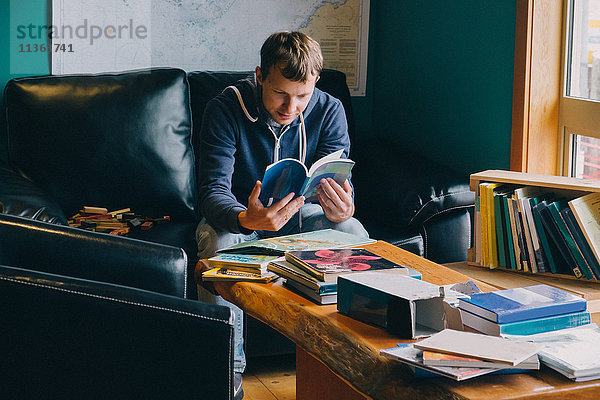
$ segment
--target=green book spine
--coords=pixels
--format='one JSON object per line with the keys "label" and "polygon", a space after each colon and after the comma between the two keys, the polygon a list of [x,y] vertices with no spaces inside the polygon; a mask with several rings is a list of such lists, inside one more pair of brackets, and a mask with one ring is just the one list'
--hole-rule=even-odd
{"label": "green book spine", "polygon": [[559,202],[554,202],[549,204],[548,208],[554,219],[558,227],[560,232],[566,243],[569,250],[576,262],[577,266],[582,274],[588,279],[593,279],[593,276],[575,243],[565,223],[560,214],[560,210],[564,208]]}
{"label": "green book spine", "polygon": [[503,205],[504,217],[506,224],[507,229],[506,230],[506,238],[509,255],[509,259],[507,264],[511,269],[516,270],[517,268],[515,258],[515,254],[514,243],[512,235],[512,230],[510,224],[510,217],[508,205],[508,195],[502,197]]}
{"label": "green book spine", "polygon": [[505,252],[505,235],[503,231],[503,215],[501,208],[501,199],[502,195],[494,193],[494,213],[497,245],[498,263],[499,267],[506,268],[507,266],[507,262]]}
{"label": "green book spine", "polygon": [[536,207],[538,202],[534,200],[536,204],[532,204],[532,211],[534,222],[539,239],[543,250],[544,256],[548,262],[549,268],[552,273],[557,273],[557,269],[556,265],[549,241],[544,229],[539,213]]}

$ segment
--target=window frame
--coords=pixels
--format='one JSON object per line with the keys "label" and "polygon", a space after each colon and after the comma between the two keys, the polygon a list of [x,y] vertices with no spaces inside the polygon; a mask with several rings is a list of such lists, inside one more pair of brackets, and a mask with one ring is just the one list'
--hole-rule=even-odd
{"label": "window frame", "polygon": [[566,0],[517,0],[516,7],[515,51],[510,169],[514,171],[555,175],[564,174],[562,151],[565,145],[563,133],[559,133],[559,115],[558,111],[561,89],[561,73],[563,16]]}

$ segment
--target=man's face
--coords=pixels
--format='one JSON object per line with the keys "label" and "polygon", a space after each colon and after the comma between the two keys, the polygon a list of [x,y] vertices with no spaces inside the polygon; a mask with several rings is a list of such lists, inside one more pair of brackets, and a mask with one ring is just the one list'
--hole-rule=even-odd
{"label": "man's face", "polygon": [[317,78],[313,75],[305,82],[298,82],[287,79],[281,73],[280,69],[273,66],[264,80],[260,67],[256,67],[256,74],[257,80],[262,88],[262,100],[264,106],[274,120],[281,125],[288,125],[306,108],[314,90]]}

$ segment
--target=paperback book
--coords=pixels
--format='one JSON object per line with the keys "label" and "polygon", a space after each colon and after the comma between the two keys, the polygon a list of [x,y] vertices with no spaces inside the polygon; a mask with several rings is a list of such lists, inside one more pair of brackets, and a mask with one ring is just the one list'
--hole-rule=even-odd
{"label": "paperback book", "polygon": [[413,346],[422,350],[426,350],[469,357],[489,361],[503,363],[516,366],[536,354],[542,346],[539,344],[527,342],[515,342],[505,338],[449,329],[445,329],[427,338],[413,344]]}
{"label": "paperback book", "polygon": [[[379,354],[387,358],[401,362],[409,366],[413,371],[415,377],[423,377],[440,376],[452,379],[456,381],[462,381],[479,376],[497,372],[500,369],[494,368],[460,367],[434,366],[423,364],[423,351],[413,346],[413,344],[400,344],[396,347],[385,349],[381,349]],[[422,373],[427,371],[427,374]]]}
{"label": "paperback book", "polygon": [[496,336],[500,336],[504,334],[519,335],[528,335],[580,326],[591,323],[591,316],[589,312],[585,311],[531,319],[521,321],[499,324],[469,312],[461,310],[461,319],[463,324],[479,332],[489,335]]}
{"label": "paperback book", "polygon": [[291,263],[283,259],[278,259],[271,262],[267,267],[268,271],[270,271],[289,280],[295,281],[320,294],[333,293],[337,293],[337,281],[327,282],[320,281],[313,276],[307,273],[302,269]]}
{"label": "paperback book", "polygon": [[302,284],[290,279],[286,279],[284,285],[293,290],[298,292],[308,298],[321,305],[336,304],[337,302],[337,287],[335,291],[319,290],[314,290]]}
{"label": "paperback book", "polygon": [[402,269],[402,273],[408,275],[408,271],[404,267],[399,264],[386,259],[362,248],[350,248],[346,249],[325,249],[314,251],[287,251],[285,254],[286,260],[294,264],[319,280],[328,282],[336,280],[339,275],[352,272],[369,271],[387,269]]}
{"label": "paperback book", "polygon": [[259,271],[266,271],[268,263],[278,258],[277,256],[259,255],[231,254],[227,252],[223,254],[219,254],[206,260],[206,261],[211,268],[224,268],[234,270],[238,270],[250,272]]}
{"label": "paperback book", "polygon": [[585,311],[587,307],[587,301],[579,296],[545,284],[517,288],[500,290],[492,292],[475,294],[467,298],[459,299],[459,308],[463,310],[500,324],[550,316]]}
{"label": "paperback book", "polygon": [[202,281],[239,281],[262,283],[267,283],[277,278],[275,274],[268,272],[262,274],[258,274],[246,272],[231,270],[223,268],[214,268],[202,273]]}
{"label": "paperback book", "polygon": [[590,194],[571,200],[568,204],[574,215],[588,244],[595,256],[596,260],[600,262],[600,193],[590,193]]}
{"label": "paperback book", "polygon": [[[505,363],[492,362],[470,357],[455,355],[424,350],[422,356],[424,365],[449,367],[478,368],[493,368],[497,369],[512,368],[511,366]],[[539,357],[538,359],[537,353],[514,367],[516,368],[523,369],[530,369],[537,370],[540,366]]]}
{"label": "paperback book", "polygon": [[342,186],[347,179],[354,164],[353,160],[341,158],[343,154],[343,148],[318,160],[308,169],[301,161],[291,158],[282,159],[268,166],[263,177],[261,192],[259,198],[265,206],[269,206],[274,203],[280,200],[290,193],[294,193],[296,197],[301,195],[305,197],[306,202],[317,201],[316,188],[322,178],[331,178]]}
{"label": "paperback book", "polygon": [[376,240],[357,236],[352,234],[330,229],[320,230],[270,238],[266,238],[257,240],[240,243],[217,251],[217,253],[257,254],[283,256],[286,251],[299,250],[311,250],[328,249],[346,247],[375,243]]}

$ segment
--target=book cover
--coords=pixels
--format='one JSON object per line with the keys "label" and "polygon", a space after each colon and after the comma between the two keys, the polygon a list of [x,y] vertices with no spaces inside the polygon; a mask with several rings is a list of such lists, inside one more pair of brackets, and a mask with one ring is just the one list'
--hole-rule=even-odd
{"label": "book cover", "polygon": [[593,278],[598,279],[600,278],[600,265],[586,239],[572,211],[569,207],[565,207],[560,213],[569,231],[587,266],[591,271]]}
{"label": "book cover", "polygon": [[243,254],[235,254],[225,253],[223,254],[219,254],[206,260],[206,261],[211,268],[221,268],[234,269],[234,267],[240,267],[244,270],[250,270],[248,271],[257,270],[259,271],[266,270],[268,263],[278,258],[277,256]]}
{"label": "book cover", "polygon": [[515,366],[535,355],[542,346],[536,343],[524,342],[516,342],[505,338],[448,329],[444,329],[430,337],[414,343],[413,346],[420,349],[458,355],[491,361],[500,362]]}
{"label": "book cover", "polygon": [[495,336],[500,336],[505,334],[518,335],[528,335],[585,325],[591,323],[591,317],[589,312],[585,311],[578,312],[545,317],[500,324],[488,320],[475,314],[461,310],[461,319],[463,324],[484,334]]}
{"label": "book cover", "polygon": [[557,261],[555,261],[555,257],[556,251],[552,247],[546,234],[546,231],[544,227],[538,210],[538,206],[543,200],[539,198],[535,198],[530,200],[533,219],[535,225],[543,255],[546,263],[546,267],[545,272],[557,273]]}
{"label": "book cover", "polygon": [[264,274],[255,274],[247,272],[237,271],[221,268],[214,268],[202,273],[202,281],[235,281],[242,282],[240,281],[262,283],[267,283],[277,278],[275,274],[268,272]]}
{"label": "book cover", "polygon": [[376,240],[357,236],[352,234],[330,229],[320,230],[270,238],[259,239],[257,240],[239,243],[226,248],[218,250],[217,253],[259,254],[283,256],[285,251],[296,250],[314,250],[354,246],[368,244],[376,242]]}
{"label": "book cover", "polygon": [[565,222],[560,213],[561,210],[568,206],[565,201],[556,201],[548,204],[548,209],[555,221],[561,235],[575,261],[577,267],[582,275],[577,278],[583,276],[587,279],[592,279],[593,276],[573,238],[567,227]]}
{"label": "book cover", "polygon": [[572,211],[583,233],[597,260],[600,262],[600,193],[591,193],[584,196],[579,197],[568,202],[568,204]]}
{"label": "book cover", "polygon": [[285,254],[286,260],[292,263],[318,279],[324,281],[335,280],[338,275],[346,273],[387,269],[400,268],[402,273],[408,275],[408,271],[400,264],[393,262],[362,248],[348,248],[344,249],[324,249],[313,251],[287,251]]}
{"label": "book cover", "polygon": [[515,220],[514,199],[511,197],[507,197],[506,200],[508,213],[513,244],[513,252],[514,262],[511,266],[515,265],[512,269],[518,270],[522,269],[520,249],[517,232],[517,225],[518,221]]}
{"label": "book cover", "polygon": [[511,218],[511,210],[509,207],[509,200],[510,194],[506,194],[506,195],[502,197],[502,206],[504,222],[506,227],[506,244],[508,252],[506,262],[508,266],[506,267],[516,271],[515,251],[514,246],[515,242],[513,239],[513,226],[514,222]]}
{"label": "book cover", "polygon": [[[475,358],[461,356],[424,350],[422,354],[423,362],[426,365],[435,366],[458,367],[483,368],[495,368],[500,369],[507,368],[511,368],[509,364],[487,361]],[[537,370],[541,366],[537,354],[532,356],[516,366],[514,368],[527,369],[532,369]]]}
{"label": "book cover", "polygon": [[308,169],[303,163],[296,159],[288,158],[280,160],[268,166],[267,167],[262,180],[262,186],[259,198],[264,205],[268,206],[280,200],[290,193],[294,193],[296,197],[301,195],[305,197],[306,202],[316,201],[316,187],[323,178],[331,178],[339,184],[342,185],[349,175],[351,170],[354,165],[354,161],[341,158],[343,153],[343,148],[318,160]]}
{"label": "book cover", "polygon": [[498,257],[498,266],[504,268],[510,267],[510,256],[508,240],[508,232],[509,226],[507,225],[508,221],[505,217],[506,215],[504,207],[505,207],[505,198],[510,195],[514,190],[514,185],[502,185],[493,189],[493,198],[496,234]]}
{"label": "book cover", "polygon": [[525,235],[523,220],[523,216],[519,209],[517,200],[513,198],[512,200],[513,204],[513,208],[515,224],[516,228],[517,239],[519,251],[519,265],[518,269],[525,271],[530,271],[529,262],[529,253],[526,240]]}
{"label": "book cover", "polygon": [[500,290],[492,292],[475,294],[468,298],[459,299],[459,308],[500,324],[575,312],[585,311],[587,307],[587,301],[581,297],[551,286],[543,284],[531,286]]}
{"label": "book cover", "polygon": [[291,289],[308,298],[316,303],[321,305],[337,304],[337,291],[324,293],[321,293],[310,288],[300,283],[290,279],[286,279],[284,285]]}

